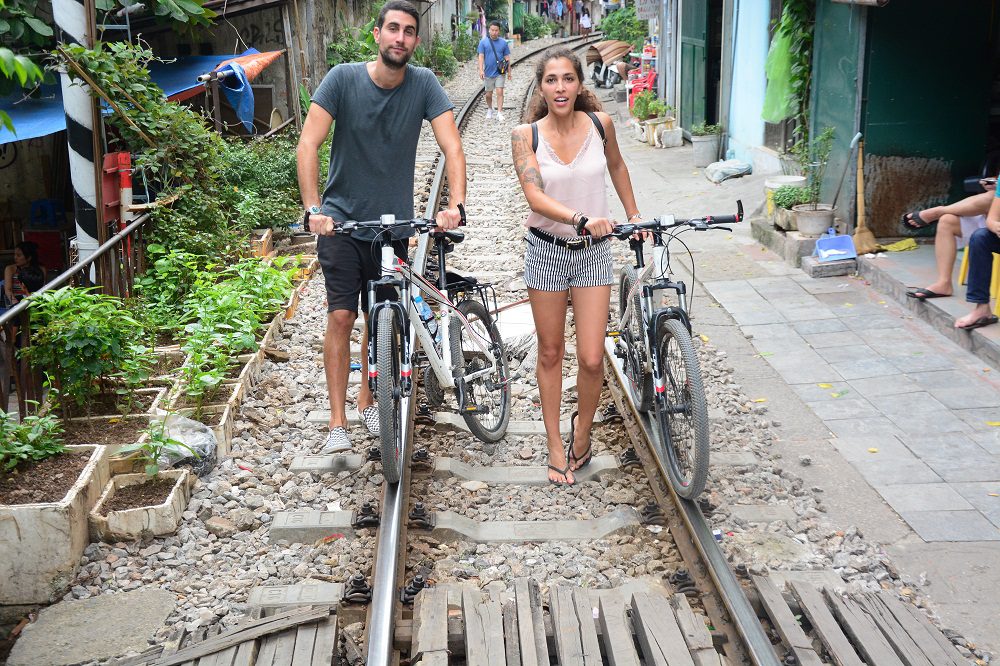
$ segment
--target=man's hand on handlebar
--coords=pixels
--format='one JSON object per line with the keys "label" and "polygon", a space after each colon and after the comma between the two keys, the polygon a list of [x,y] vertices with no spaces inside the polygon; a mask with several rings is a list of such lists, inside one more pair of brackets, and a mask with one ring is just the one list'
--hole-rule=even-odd
{"label": "man's hand on handlebar", "polygon": [[452,230],[462,225],[464,218],[461,209],[457,206],[439,211],[436,215],[436,222],[438,230]]}
{"label": "man's hand on handlebar", "polygon": [[333,236],[336,232],[337,224],[333,218],[329,216],[320,214],[311,214],[309,217],[309,230],[313,233],[326,236]]}

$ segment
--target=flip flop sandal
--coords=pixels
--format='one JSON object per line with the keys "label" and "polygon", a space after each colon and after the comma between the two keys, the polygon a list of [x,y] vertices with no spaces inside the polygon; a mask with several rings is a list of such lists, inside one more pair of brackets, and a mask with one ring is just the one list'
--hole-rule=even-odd
{"label": "flip flop sandal", "polygon": [[567,460],[568,465],[572,467],[573,463],[580,463],[571,471],[579,471],[588,465],[592,459],[592,445],[588,445],[586,450],[581,457],[577,457],[574,450],[575,438],[575,422],[578,416],[578,411],[574,411],[570,417],[571,427]]}
{"label": "flip flop sandal", "polygon": [[948,297],[949,295],[938,293],[926,288],[921,288],[906,292],[906,296],[912,298],[919,300],[923,300],[937,298]]}
{"label": "flip flop sandal", "polygon": [[924,228],[936,222],[938,220],[928,221],[924,221],[919,215],[919,211],[914,211],[902,215],[900,219],[902,225],[906,228],[912,230],[916,230]]}
{"label": "flip flop sandal", "polygon": [[572,472],[569,464],[564,468],[559,468],[553,465],[547,465],[548,469],[555,471],[563,476],[566,480],[565,482],[555,481],[550,478],[548,483],[555,485],[565,485],[570,486],[575,484],[569,481],[568,474]]}
{"label": "flip flop sandal", "polygon": [[971,324],[967,326],[956,327],[962,330],[969,330],[995,324],[1000,320],[996,315],[990,315],[982,317]]}

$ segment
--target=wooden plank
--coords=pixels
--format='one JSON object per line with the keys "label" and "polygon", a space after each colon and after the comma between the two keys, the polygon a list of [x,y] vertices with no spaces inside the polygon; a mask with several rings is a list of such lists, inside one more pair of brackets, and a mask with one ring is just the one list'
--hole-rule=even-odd
{"label": "wooden plank", "polygon": [[505,644],[506,662],[507,666],[522,666],[518,632],[518,628],[517,609],[515,600],[509,600],[502,606],[504,640]]}
{"label": "wooden plank", "polygon": [[544,625],[544,620],[541,605],[541,596],[537,581],[529,578],[515,579],[514,585],[517,610],[518,629],[517,636],[520,644],[521,662],[522,666],[549,666],[549,657]]}
{"label": "wooden plank", "polygon": [[270,635],[264,637],[261,641],[260,647],[255,664],[255,666],[271,666],[276,649],[278,639],[276,635]]}
{"label": "wooden plank", "polygon": [[258,655],[258,640],[249,640],[242,643],[237,647],[237,651],[233,661],[232,666],[253,666]]}
{"label": "wooden plank", "polygon": [[633,624],[643,650],[645,661],[651,666],[695,666],[668,601],[662,595],[643,592],[637,592],[632,595]]}
{"label": "wooden plank", "polygon": [[799,582],[790,581],[789,586],[793,594],[835,663],[839,666],[864,666],[862,662],[825,603],[820,593],[810,585]]}
{"label": "wooden plank", "polygon": [[274,655],[271,666],[289,666],[292,661],[296,638],[297,628],[290,628],[282,631],[276,635],[277,640]]}
{"label": "wooden plank", "polygon": [[573,601],[571,588],[564,586],[549,587],[550,598],[549,607],[553,626],[553,635],[559,666],[584,666],[580,624]]}
{"label": "wooden plank", "polygon": [[594,608],[588,591],[581,588],[573,588],[573,601],[580,624],[582,652],[585,666],[603,666],[600,648],[600,644],[595,623]]}
{"label": "wooden plank", "polygon": [[852,597],[879,628],[893,647],[903,663],[909,666],[934,666],[932,663],[878,597],[872,594],[865,594]]}
{"label": "wooden plank", "polygon": [[624,603],[619,599],[612,600],[607,598],[600,598],[599,603],[599,620],[601,628],[603,644],[610,666],[639,666],[639,658],[635,648],[632,633],[626,624]]}
{"label": "wooden plank", "polygon": [[676,594],[671,597],[671,604],[680,629],[696,666],[721,666],[721,659],[715,649],[711,634],[707,628],[702,615],[694,613],[684,594]]}
{"label": "wooden plank", "polygon": [[806,635],[790,610],[782,595],[770,578],[754,575],[752,579],[762,603],[776,630],[786,645],[792,652],[801,666],[822,666],[822,661],[812,646],[812,642]]}
{"label": "wooden plank", "polygon": [[821,591],[826,599],[829,606],[847,634],[853,641],[856,648],[868,664],[877,664],[881,666],[904,666],[880,630],[855,602],[843,599],[835,592],[825,588]]}
{"label": "wooden plank", "polygon": [[448,605],[447,590],[439,587],[430,587],[423,590],[417,595],[414,611],[414,635],[411,661],[420,663],[424,666],[447,666],[448,650]]}
{"label": "wooden plank", "polygon": [[215,666],[233,666],[233,660],[235,659],[239,646],[231,646],[216,654]]}
{"label": "wooden plank", "polygon": [[961,655],[954,646],[926,617],[923,613],[910,604],[902,602],[887,592],[879,592],[878,599],[899,623],[921,650],[935,666],[960,666],[968,663]]}
{"label": "wooden plank", "polygon": [[[311,660],[311,666],[331,666],[333,662],[337,648],[338,638],[337,623],[337,619],[336,615],[332,615],[319,623],[317,627],[316,639]],[[241,666],[238,663],[233,666]]]}
{"label": "wooden plank", "polygon": [[465,654],[467,666],[504,666],[506,662],[504,639],[503,614],[500,606],[495,602],[480,600],[481,595],[465,587],[462,592],[463,616],[465,625]]}
{"label": "wooden plank", "polygon": [[312,622],[329,617],[330,607],[321,608],[297,609],[259,620],[221,635],[211,640],[194,644],[171,655],[163,657],[155,662],[155,666],[172,666],[215,653],[231,646],[304,623]]}
{"label": "wooden plank", "polygon": [[295,642],[291,662],[291,666],[311,666],[313,650],[315,644],[317,625],[312,623],[299,625],[295,631]]}

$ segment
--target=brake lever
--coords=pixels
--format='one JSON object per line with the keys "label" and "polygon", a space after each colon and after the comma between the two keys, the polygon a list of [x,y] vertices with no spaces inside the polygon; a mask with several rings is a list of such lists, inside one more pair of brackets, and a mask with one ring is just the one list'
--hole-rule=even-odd
{"label": "brake lever", "polygon": [[716,226],[712,226],[713,229],[729,231],[730,232],[732,231],[732,227]]}

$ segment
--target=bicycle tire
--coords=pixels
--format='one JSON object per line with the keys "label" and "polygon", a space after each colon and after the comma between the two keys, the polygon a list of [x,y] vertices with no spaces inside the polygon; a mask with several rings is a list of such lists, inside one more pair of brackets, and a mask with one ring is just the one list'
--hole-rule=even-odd
{"label": "bicycle tire", "polygon": [[[467,299],[458,303],[457,308],[481,334],[488,337],[492,344],[500,349],[498,371],[467,384],[466,389],[479,411],[472,413],[463,411],[462,415],[471,433],[485,443],[495,443],[504,437],[509,422],[511,405],[509,379],[509,370],[502,340],[497,325],[481,302]],[[464,376],[468,367],[480,369],[486,366],[480,349],[472,343],[463,346],[463,339],[468,339],[469,333],[459,318],[455,316],[450,319],[450,338],[452,362],[456,378]],[[490,410],[483,413],[484,408]]]}
{"label": "bicycle tire", "polygon": [[[632,385],[632,392],[638,411],[649,412],[653,407],[655,393],[651,374],[644,369],[643,349],[644,331],[642,322],[640,294],[633,295],[631,315],[620,333],[624,336],[627,354],[624,360],[624,370]],[[628,294],[639,279],[633,266],[627,265],[621,271],[619,281],[619,317],[626,312]]]}
{"label": "bicycle tire", "polygon": [[675,319],[666,319],[661,322],[657,332],[656,349],[666,384],[663,398],[655,400],[655,412],[665,450],[667,471],[676,494],[692,501],[705,489],[709,466],[709,428],[707,404],[700,367],[691,337],[683,323]]}
{"label": "bicycle tire", "polygon": [[383,475],[386,481],[391,484],[397,484],[401,477],[401,418],[400,409],[401,383],[400,365],[401,349],[401,328],[396,312],[390,308],[383,308],[378,313],[376,334],[377,342],[376,354],[377,366],[377,375],[376,398],[378,406],[380,423],[380,446]]}

